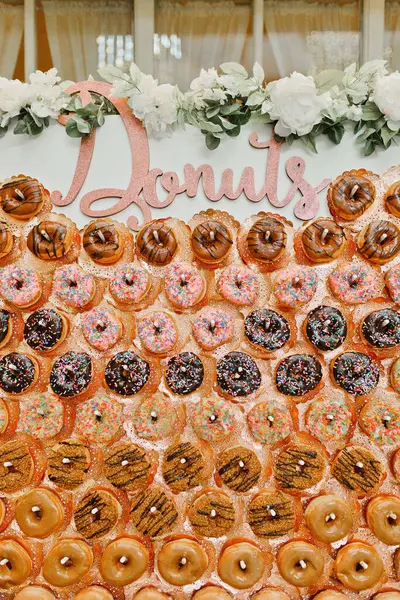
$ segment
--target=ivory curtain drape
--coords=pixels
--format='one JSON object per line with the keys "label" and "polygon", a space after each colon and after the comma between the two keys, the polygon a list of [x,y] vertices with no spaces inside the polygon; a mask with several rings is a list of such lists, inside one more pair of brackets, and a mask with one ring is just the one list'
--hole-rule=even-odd
{"label": "ivory curtain drape", "polygon": [[12,78],[16,64],[21,43],[23,31],[24,15],[23,5],[4,3],[0,1],[0,76],[10,78]]}
{"label": "ivory curtain drape", "polygon": [[387,56],[392,68],[396,70],[400,70],[400,0],[386,0],[385,7],[385,45],[388,51]]}

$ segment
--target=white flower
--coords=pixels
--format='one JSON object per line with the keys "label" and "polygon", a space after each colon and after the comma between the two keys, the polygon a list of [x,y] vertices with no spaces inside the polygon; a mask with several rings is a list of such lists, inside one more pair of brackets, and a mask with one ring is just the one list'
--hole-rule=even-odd
{"label": "white flower", "polygon": [[363,112],[361,106],[354,105],[350,105],[347,111],[346,115],[347,119],[354,121],[360,121],[362,117]]}
{"label": "white flower", "polygon": [[10,80],[0,77],[0,117],[1,119],[0,126],[5,127],[13,117],[17,116],[28,103],[29,99],[29,85],[17,80]]}
{"label": "white flower", "polygon": [[366,63],[357,71],[355,62],[344,70],[344,76],[342,81],[345,92],[352,100],[356,105],[366,100],[368,96],[374,88],[377,79],[384,76],[387,72],[386,65],[386,61],[382,60],[374,60]]}
{"label": "white flower", "polygon": [[43,72],[39,70],[29,76],[30,83],[33,85],[42,86],[54,86],[62,80],[58,75],[58,72],[56,68],[53,68],[46,72]]}
{"label": "white flower", "polygon": [[389,75],[378,78],[375,85],[375,89],[372,96],[369,98],[376,104],[380,111],[384,114],[387,121],[391,123],[391,125],[397,124],[397,129],[400,129],[400,73],[396,71]]}
{"label": "white flower", "polygon": [[195,78],[190,85],[190,89],[193,91],[198,91],[203,90],[207,88],[212,88],[218,86],[219,75],[215,68],[211,68],[206,71],[205,69],[201,69],[199,77]]}
{"label": "white flower", "polygon": [[344,91],[339,89],[336,85],[331,88],[330,92],[329,92],[332,100],[331,104],[323,111],[324,116],[329,118],[333,121],[337,121],[341,119],[346,116],[349,108],[349,103],[346,95]]}
{"label": "white flower", "polygon": [[[282,137],[286,137],[291,134],[304,135],[310,133],[313,127],[322,121],[323,111],[329,107],[332,101],[329,93],[324,93],[319,95],[313,78],[294,72],[290,77],[286,77],[273,83],[268,86],[270,93],[270,107],[268,107],[268,112],[272,120],[277,120],[275,127],[275,132]],[[264,112],[266,107],[263,107]]]}

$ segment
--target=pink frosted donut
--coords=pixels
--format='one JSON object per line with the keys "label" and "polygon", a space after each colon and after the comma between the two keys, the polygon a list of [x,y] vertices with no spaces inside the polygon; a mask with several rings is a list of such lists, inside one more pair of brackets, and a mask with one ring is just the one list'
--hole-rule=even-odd
{"label": "pink frosted donut", "polygon": [[198,303],[204,297],[205,291],[205,280],[196,268],[188,263],[182,262],[171,265],[168,269],[164,281],[164,285],[165,293],[170,302],[176,306],[183,309],[191,307]]}
{"label": "pink frosted donut", "polygon": [[64,424],[64,405],[57,397],[50,394],[39,394],[26,401],[20,401],[20,413],[18,426],[18,430],[39,439],[49,439],[57,435],[61,430]]}
{"label": "pink frosted donut", "polygon": [[143,347],[148,351],[155,354],[163,354],[173,350],[178,340],[178,334],[175,321],[172,316],[164,312],[158,311],[142,317],[138,325],[138,334]]}
{"label": "pink frosted donut", "polygon": [[392,299],[396,304],[400,304],[400,264],[398,264],[388,270],[385,279],[386,286],[390,295]]}
{"label": "pink frosted donut", "polygon": [[343,264],[337,267],[329,276],[329,284],[333,294],[339,300],[349,305],[362,304],[378,296],[382,287],[381,278],[375,270],[367,265],[359,264],[353,264]]}
{"label": "pink frosted donut", "polygon": [[223,270],[218,280],[218,291],[221,296],[228,301],[236,305],[252,305],[256,301],[259,294],[259,285],[257,277],[249,268],[232,265]]}
{"label": "pink frosted donut", "polygon": [[149,273],[142,267],[129,264],[121,267],[117,270],[114,276],[109,283],[109,289],[112,296],[119,302],[124,303],[138,304],[145,298],[151,287],[151,278]]}
{"label": "pink frosted donut", "polygon": [[317,278],[315,270],[311,269],[306,269],[299,267],[293,267],[281,271],[276,277],[274,287],[274,292],[279,304],[291,308],[295,308],[306,304],[311,300],[315,293],[317,288]]}
{"label": "pink frosted donut", "polygon": [[123,424],[123,404],[119,403],[118,401],[104,395],[98,395],[78,405],[76,414],[75,427],[75,433],[79,436],[84,438],[91,444],[104,444],[110,442],[114,437]]}
{"label": "pink frosted donut", "polygon": [[42,293],[42,288],[40,278],[33,269],[17,266],[19,265],[8,265],[0,270],[0,296],[5,300],[20,308],[26,308],[38,301]]}
{"label": "pink frosted donut", "polygon": [[234,332],[234,324],[233,319],[229,314],[222,310],[206,307],[197,316],[192,325],[193,336],[199,345],[206,350],[213,350],[226,343],[231,340]]}
{"label": "pink frosted donut", "polygon": [[83,334],[87,342],[99,351],[105,351],[113,347],[119,340],[122,334],[122,325],[120,320],[113,311],[102,307],[98,307],[91,310],[83,316],[81,325]]}
{"label": "pink frosted donut", "polygon": [[93,277],[85,272],[76,264],[69,264],[61,267],[55,270],[53,277],[53,285],[52,289],[53,293],[59,301],[75,309],[82,309],[92,300],[95,293],[95,281]]}

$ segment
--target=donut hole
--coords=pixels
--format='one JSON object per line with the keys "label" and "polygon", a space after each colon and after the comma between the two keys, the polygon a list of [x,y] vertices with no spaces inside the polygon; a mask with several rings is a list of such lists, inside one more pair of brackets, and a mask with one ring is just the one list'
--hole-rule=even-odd
{"label": "donut hole", "polygon": [[74,564],[71,558],[69,557],[64,557],[60,559],[60,562],[61,566],[67,569],[68,569],[74,566]]}
{"label": "donut hole", "polygon": [[303,559],[299,559],[295,564],[294,566],[301,572],[302,572],[307,568],[308,564],[308,562],[307,561]]}
{"label": "donut hole", "polygon": [[19,290],[23,288],[23,281],[19,279],[17,279],[16,281],[15,279],[14,288],[17,290]]}
{"label": "donut hole", "polygon": [[368,569],[369,564],[365,561],[359,561],[358,563],[357,561],[355,568],[356,572],[362,572]]}
{"label": "donut hole", "polygon": [[4,559],[0,559],[0,566],[5,567],[10,571],[13,569],[13,566],[10,559],[8,558],[2,558]]}
{"label": "donut hole", "polygon": [[70,279],[68,281],[68,287],[71,288],[75,288],[77,287],[77,283],[76,280]]}
{"label": "donut hole", "polygon": [[96,325],[96,331],[100,333],[104,332],[107,328],[107,327],[106,323],[102,322],[98,322]]}
{"label": "donut hole", "polygon": [[392,527],[395,527],[399,525],[399,520],[397,515],[393,513],[390,513],[386,518],[388,525]]}

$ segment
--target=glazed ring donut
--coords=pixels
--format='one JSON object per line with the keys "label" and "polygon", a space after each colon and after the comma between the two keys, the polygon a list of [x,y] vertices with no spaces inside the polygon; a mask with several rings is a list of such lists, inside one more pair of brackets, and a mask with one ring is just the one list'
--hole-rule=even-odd
{"label": "glazed ring donut", "polygon": [[276,588],[266,588],[251,597],[251,600],[290,600],[290,597],[283,591]]}
{"label": "glazed ring donut", "polygon": [[363,320],[361,324],[361,337],[371,346],[377,348],[391,348],[400,344],[400,314],[396,311],[390,308],[385,308],[369,313]]}
{"label": "glazed ring donut", "polygon": [[331,371],[336,384],[350,394],[357,396],[363,396],[371,392],[377,386],[380,377],[379,368],[377,362],[365,354],[358,352],[346,352],[337,356],[331,364]]}
{"label": "glazed ring donut", "polygon": [[164,593],[160,591],[153,587],[144,587],[133,596],[133,600],[172,600],[171,596]]}
{"label": "glazed ring donut", "polygon": [[100,565],[100,571],[103,579],[109,584],[118,587],[126,586],[140,578],[144,574],[148,567],[149,559],[149,551],[144,545],[134,538],[118,538],[107,545],[102,554]]}
{"label": "glazed ring donut", "polygon": [[374,220],[365,226],[359,234],[357,238],[357,247],[360,254],[366,259],[375,264],[384,264],[394,258],[400,252],[400,230],[394,223],[382,220]]}
{"label": "glazed ring donut", "polygon": [[317,594],[314,598],[314,600],[347,600],[347,596],[341,592],[338,591],[333,589],[329,589],[321,592]]}
{"label": "glazed ring donut", "polygon": [[66,255],[72,246],[73,238],[73,229],[59,222],[58,221],[42,221],[33,227],[30,231],[27,238],[27,248],[38,258],[45,261],[59,259]]}
{"label": "glazed ring donut", "polygon": [[178,332],[177,325],[174,318],[166,312],[160,311],[156,311],[142,317],[138,324],[138,334],[144,349],[154,354],[164,354],[170,352],[176,346],[178,339]]}
{"label": "glazed ring donut", "polygon": [[366,513],[367,522],[368,526],[378,539],[388,545],[396,545],[400,544],[400,497],[395,495],[378,495],[369,502]]}
{"label": "glazed ring donut", "polygon": [[0,589],[7,590],[15,586],[20,585],[26,581],[32,570],[32,560],[26,549],[19,543],[12,539],[5,538],[0,541]]}
{"label": "glazed ring donut", "polygon": [[15,508],[15,519],[22,532],[29,537],[38,538],[43,538],[47,537],[59,529],[63,522],[65,517],[63,505],[59,498],[54,492],[42,488],[38,488],[26,493],[17,500]]}
{"label": "glazed ring donut", "polygon": [[316,220],[308,225],[304,230],[301,237],[301,241],[303,250],[308,259],[314,263],[322,263],[329,262],[338,257],[343,252],[346,241],[344,230],[331,219],[322,218]]}
{"label": "glazed ring donut", "polygon": [[314,545],[302,540],[296,540],[287,543],[280,548],[277,557],[278,570],[285,581],[296,587],[309,587],[317,584],[324,572],[324,559],[319,549]]}
{"label": "glazed ring donut", "polygon": [[385,195],[385,204],[387,211],[397,217],[400,217],[400,182],[396,181],[389,187]]}
{"label": "glazed ring donut", "polygon": [[374,184],[368,179],[360,175],[350,174],[345,174],[330,185],[328,193],[328,205],[331,213],[334,217],[338,217],[347,221],[353,221],[360,217],[374,202],[376,190]]}
{"label": "glazed ring donut", "polygon": [[[25,587],[18,592],[13,600],[55,600],[55,597],[52,592],[48,589],[41,586],[33,585]],[[109,599],[112,600],[112,598]]]}
{"label": "glazed ring donut", "polygon": [[76,584],[88,573],[92,566],[93,562],[93,552],[89,545],[84,541],[79,539],[66,538],[59,541],[50,549],[45,557],[42,570],[43,576],[48,583],[56,587],[64,587]]}
{"label": "glazed ring donut", "polygon": [[209,585],[204,587],[199,590],[193,595],[192,600],[231,600],[232,596],[228,592],[222,588],[213,585]]}
{"label": "glazed ring donut", "polygon": [[0,205],[4,212],[18,220],[27,221],[34,217],[41,209],[44,203],[45,197],[45,191],[42,185],[36,180],[30,177],[20,176],[13,178],[9,181],[2,184],[0,188]]}
{"label": "glazed ring donut", "polygon": [[178,249],[178,244],[173,230],[165,223],[161,220],[150,223],[140,230],[136,239],[136,247],[139,258],[142,258],[150,264],[157,266],[165,266],[171,262]]}
{"label": "glazed ring donut", "polygon": [[343,585],[347,588],[356,591],[362,591],[373,587],[380,582],[384,575],[385,570],[383,562],[379,553],[371,546],[361,542],[353,542],[340,548],[336,557],[335,566],[335,570],[336,576]]}
{"label": "glazed ring donut", "polygon": [[113,600],[112,594],[102,586],[93,585],[93,586],[86,587],[81,590],[74,596],[74,600]]}
{"label": "glazed ring donut", "polygon": [[13,352],[0,358],[0,388],[8,394],[19,395],[27,392],[37,381],[39,373],[39,367],[36,359],[32,356],[15,352]]}
{"label": "glazed ring donut", "polygon": [[279,220],[269,217],[258,220],[255,222],[248,232],[246,241],[248,250],[252,258],[261,262],[265,262],[276,261],[282,255],[285,250],[287,242],[287,235],[284,226]]}
{"label": "glazed ring donut", "polygon": [[236,589],[248,589],[257,583],[263,575],[266,565],[266,555],[258,547],[251,543],[247,542],[239,542],[228,546],[221,552],[218,563],[218,573],[222,581],[228,585]]}
{"label": "glazed ring donut", "polygon": [[0,258],[7,256],[11,251],[13,247],[14,241],[13,235],[10,228],[7,223],[0,221]]}
{"label": "glazed ring donut", "polygon": [[330,494],[319,496],[311,500],[305,511],[305,521],[315,538],[323,542],[330,543],[335,542],[347,536],[353,526],[353,520],[352,511],[350,507],[343,499],[336,495]]}
{"label": "glazed ring donut", "polygon": [[22,267],[18,265],[8,265],[0,270],[0,295],[5,301],[10,303],[19,308],[28,308],[37,302],[40,298],[42,294],[42,285],[39,275],[33,269]]}
{"label": "glazed ring donut", "polygon": [[107,265],[115,263],[122,256],[124,249],[124,245],[119,232],[116,226],[108,221],[104,220],[98,220],[89,224],[85,229],[83,233],[83,248],[89,256],[95,263]]}
{"label": "glazed ring donut", "polygon": [[328,277],[329,285],[334,296],[343,303],[352,305],[363,304],[379,296],[381,292],[382,286],[380,275],[371,267],[365,264],[351,263],[343,263],[336,268]]}
{"label": "glazed ring donut", "polygon": [[193,583],[202,577],[208,565],[208,557],[206,552],[198,542],[190,539],[182,538],[165,543],[159,552],[157,560],[157,564],[160,575],[167,583],[177,586],[185,586]]}
{"label": "glazed ring donut", "polygon": [[228,229],[223,224],[213,220],[209,220],[197,225],[193,231],[191,237],[191,243],[192,249],[196,257],[201,261],[208,264],[216,264],[224,260],[231,250],[233,243],[232,236]]}
{"label": "glazed ring donut", "polygon": [[400,600],[400,591],[396,590],[390,590],[392,591],[381,592],[375,595],[374,594],[373,600]]}

